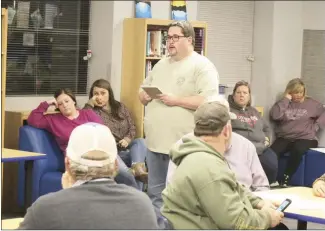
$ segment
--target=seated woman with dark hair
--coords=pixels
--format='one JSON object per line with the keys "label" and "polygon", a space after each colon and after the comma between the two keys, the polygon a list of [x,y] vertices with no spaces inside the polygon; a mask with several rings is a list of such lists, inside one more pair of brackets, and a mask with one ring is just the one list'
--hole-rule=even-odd
{"label": "seated woman with dark hair", "polygon": [[[91,110],[84,109],[78,110],[76,104],[77,104],[75,96],[71,90],[66,88],[57,90],[54,94],[54,99],[47,101],[42,102],[37,108],[33,110],[29,116],[27,121],[29,125],[37,128],[44,129],[51,133],[54,137],[64,155],[65,155],[67,146],[69,139],[70,135],[74,128],[80,125],[84,124],[88,122],[93,122],[103,124],[101,118],[95,113]],[[126,184],[137,188],[137,183],[131,178],[127,176],[131,174],[129,174],[125,168],[120,163],[124,162],[119,158],[119,174],[115,177],[116,182]]]}
{"label": "seated woman with dark hair", "polygon": [[105,125],[109,127],[116,140],[119,152],[119,155],[126,164],[130,167],[130,171],[136,179],[146,183],[148,179],[148,174],[145,165],[145,161],[147,150],[144,139],[140,138],[135,139],[136,129],[130,113],[124,104],[115,100],[112,88],[109,82],[103,79],[98,79],[92,84],[89,95],[89,101],[85,104],[84,108],[91,109],[102,118]]}

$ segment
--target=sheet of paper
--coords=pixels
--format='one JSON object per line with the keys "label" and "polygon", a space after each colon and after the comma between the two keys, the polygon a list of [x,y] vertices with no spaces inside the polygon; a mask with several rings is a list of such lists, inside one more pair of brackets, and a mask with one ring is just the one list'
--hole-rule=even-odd
{"label": "sheet of paper", "polygon": [[277,193],[278,194],[271,193],[268,191],[260,191],[256,192],[252,192],[256,195],[262,198],[263,199],[275,201],[280,202],[284,201],[286,199],[292,199],[290,200],[294,201],[300,200],[300,197],[296,195],[281,194]]}
{"label": "sheet of paper", "polygon": [[302,200],[298,203],[296,203],[294,204],[295,208],[297,208],[303,210],[323,210],[325,213],[325,201],[324,199],[324,203],[320,203],[316,201],[308,200]]}
{"label": "sheet of paper", "polygon": [[325,153],[325,148],[310,148],[313,150],[320,152]]}
{"label": "sheet of paper", "polygon": [[274,194],[269,192],[270,191],[261,191],[257,192],[252,192],[263,199],[279,202],[280,203],[286,199],[289,199],[293,202],[289,205],[290,209],[310,210],[321,210],[325,211],[325,200],[324,198],[324,203],[320,203],[317,201],[310,200],[306,199],[302,199],[301,197],[297,195],[283,194],[278,193]]}

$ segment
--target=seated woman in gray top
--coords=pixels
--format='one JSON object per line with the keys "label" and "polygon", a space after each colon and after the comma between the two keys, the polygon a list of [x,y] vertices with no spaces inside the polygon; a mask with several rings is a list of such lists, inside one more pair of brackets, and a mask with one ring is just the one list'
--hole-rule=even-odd
{"label": "seated woman in gray top", "polygon": [[251,106],[251,91],[250,87],[248,83],[244,81],[238,81],[233,90],[233,94],[228,96],[228,100],[230,107],[230,111],[237,115],[237,119],[231,121],[232,125],[233,131],[243,136],[253,143],[256,148],[257,153],[262,166],[267,176],[270,183],[272,183],[276,181],[278,165],[277,155],[269,148],[271,136],[271,130],[267,122],[262,118],[260,114],[255,108]]}
{"label": "seated woman in gray top", "polygon": [[274,104],[270,112],[271,119],[276,123],[275,132],[277,138],[271,147],[277,154],[279,156],[289,151],[290,155],[283,178],[279,181],[286,187],[291,177],[296,171],[299,166],[302,157],[307,150],[318,146],[318,141],[316,135],[318,129],[325,126],[325,106],[310,97],[306,97],[306,89],[302,80],[298,78],[289,81],[284,92],[284,97]]}

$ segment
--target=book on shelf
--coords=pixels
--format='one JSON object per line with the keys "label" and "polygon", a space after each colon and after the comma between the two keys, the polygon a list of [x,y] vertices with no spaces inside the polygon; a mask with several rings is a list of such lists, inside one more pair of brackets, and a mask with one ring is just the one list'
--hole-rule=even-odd
{"label": "book on shelf", "polygon": [[149,74],[152,69],[153,65],[152,67],[152,62],[150,61],[146,61],[145,77],[146,78],[147,78]]}
{"label": "book on shelf", "polygon": [[153,31],[148,31],[147,34],[146,52],[146,56],[149,57],[164,57],[168,56],[167,43],[167,30],[157,30]]}
{"label": "book on shelf", "polygon": [[202,55],[206,55],[204,53],[204,30],[201,28],[196,28],[195,31],[195,46],[194,50],[198,53]]}

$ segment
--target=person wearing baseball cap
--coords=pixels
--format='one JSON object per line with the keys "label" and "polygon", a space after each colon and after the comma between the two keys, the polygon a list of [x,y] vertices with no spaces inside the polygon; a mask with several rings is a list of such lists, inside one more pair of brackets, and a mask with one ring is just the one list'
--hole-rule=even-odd
{"label": "person wearing baseball cap", "polygon": [[148,196],[142,192],[124,184],[117,184],[114,180],[118,170],[116,142],[110,130],[107,126],[95,123],[86,123],[75,128],[71,133],[66,151],[65,164],[65,172],[62,177],[62,182],[63,190],[45,195],[41,197],[28,209],[23,222],[20,225],[19,229],[94,229],[92,230],[101,229],[157,229],[157,222],[154,210],[150,200]]}
{"label": "person wearing baseball cap", "polygon": [[167,186],[162,194],[163,200],[162,214],[174,229],[266,229],[277,226],[280,222],[284,215],[282,212],[277,211],[275,205],[256,196],[248,189],[237,182],[235,175],[231,170],[225,160],[224,155],[232,136],[231,117],[228,108],[223,104],[217,101],[210,102],[208,101],[200,105],[194,114],[195,129],[194,127],[194,136],[184,137],[180,145],[173,146],[170,152],[170,157],[177,167],[172,180]]}
{"label": "person wearing baseball cap", "polygon": [[[262,191],[270,189],[269,182],[260,162],[257,154],[256,149],[253,143],[244,137],[234,132],[232,132],[231,140],[224,154],[225,159],[229,165],[230,169],[235,173],[237,181],[242,184],[248,188],[252,191]],[[229,102],[223,97],[218,95],[218,96],[209,97],[205,102],[212,102],[216,101],[226,106],[229,111],[229,116],[233,121],[237,118],[236,114],[230,112]],[[170,159],[169,163],[167,176],[166,183],[168,184],[171,180],[176,168],[176,166]],[[193,132],[186,135],[187,137],[194,136]],[[182,143],[182,139],[181,139],[174,145],[178,145]]]}

